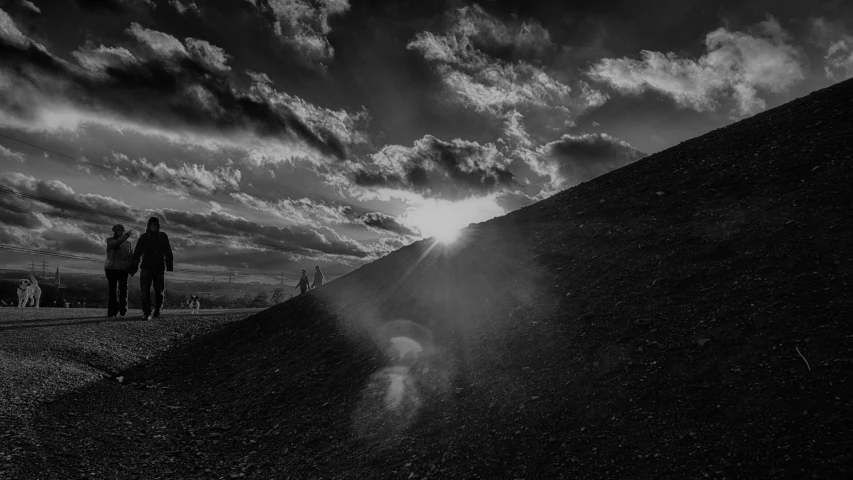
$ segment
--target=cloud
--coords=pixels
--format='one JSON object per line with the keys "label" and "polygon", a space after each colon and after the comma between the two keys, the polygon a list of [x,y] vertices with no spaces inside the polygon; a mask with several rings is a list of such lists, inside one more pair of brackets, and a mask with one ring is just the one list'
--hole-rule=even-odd
{"label": "cloud", "polygon": [[[354,258],[366,258],[375,254],[375,246],[365,245],[339,233],[328,226],[306,223],[287,225],[279,227],[261,224],[226,212],[191,212],[168,209],[160,211],[140,210],[114,198],[96,194],[79,194],[62,182],[54,180],[44,180],[18,173],[0,173],[0,185],[20,193],[50,200],[46,202],[11,196],[8,202],[21,207],[49,211],[98,222],[116,223],[116,218],[83,211],[90,210],[136,219],[140,223],[153,213],[160,217],[166,231],[173,227],[184,227],[200,233],[220,235],[214,247],[226,251],[233,248],[244,249],[292,249],[293,254],[342,256]],[[12,227],[39,229],[37,237],[46,242],[34,246],[83,253],[102,253],[102,247],[96,252],[91,252],[91,245],[101,245],[104,227],[91,228],[86,223],[83,231],[79,221],[17,211],[3,206],[0,210],[0,223]],[[66,241],[66,237],[46,234],[57,225],[62,225],[65,232],[72,229],[84,236],[83,243]],[[178,230],[174,235],[179,245],[191,245],[194,240],[212,241],[203,236],[196,239]]]}
{"label": "cloud", "polygon": [[567,188],[589,180],[603,174],[643,158],[645,154],[637,150],[626,142],[606,134],[594,133],[595,134],[563,135],[559,140],[543,145],[537,149],[536,164],[531,167],[540,174],[551,176],[554,188]]}
{"label": "cloud", "polygon": [[515,186],[513,176],[508,167],[509,160],[493,145],[455,139],[449,142],[442,141],[429,134],[415,142],[412,147],[393,145],[386,146],[371,156],[369,168],[357,168],[353,173],[353,179],[356,185],[363,187],[377,187],[412,191],[427,197],[459,200]]}
{"label": "cloud", "polygon": [[836,41],[830,44],[825,55],[825,71],[827,78],[836,81],[841,81],[853,77],[853,36],[844,35],[842,39]]}
{"label": "cloud", "polygon": [[403,236],[419,236],[420,233],[409,227],[403,224],[395,217],[378,212],[370,212],[358,218],[358,222],[375,230],[391,232]]}
{"label": "cloud", "polygon": [[188,0],[169,0],[169,4],[180,14],[184,14],[189,11],[198,14],[200,13],[200,9],[195,3],[194,1]]}
{"label": "cloud", "polygon": [[504,137],[515,144],[524,147],[529,147],[533,145],[532,141],[522,122],[524,116],[516,110],[512,110],[505,115],[504,120]]}
{"label": "cloud", "polygon": [[845,27],[841,21],[834,21],[819,17],[811,20],[810,41],[819,47],[827,50],[824,56],[824,69],[826,77],[833,81],[841,81],[853,77],[853,37],[845,32]]}
{"label": "cloud", "polygon": [[506,191],[508,192],[503,192],[495,197],[495,203],[506,212],[510,212],[537,202],[545,198],[545,195],[532,196],[520,191]]}
{"label": "cloud", "polygon": [[[44,198],[50,202],[46,202],[10,195],[4,195],[4,202],[25,209],[32,208],[101,223],[115,224],[116,219],[93,211],[130,218],[143,218],[140,214],[121,200],[97,194],[79,194],[62,182],[54,180],[43,180],[30,176],[14,172],[0,174],[0,186],[10,189],[22,194]],[[93,228],[79,220],[44,215],[40,213],[22,212],[14,208],[0,206],[0,224],[4,225],[3,230],[10,230],[11,236],[8,240],[13,244],[52,251],[91,254],[101,254],[104,250],[103,240],[109,233],[109,227],[102,226]]]}
{"label": "cloud", "polygon": [[109,128],[132,129],[143,134],[161,136],[175,142],[214,148],[221,146],[258,150],[267,162],[303,158],[318,161],[347,158],[353,146],[368,139],[362,130],[369,119],[365,111],[352,113],[318,107],[299,98],[276,90],[266,81],[255,82],[246,90],[229,74],[228,56],[223,50],[203,40],[187,39],[184,43],[170,35],[132,24],[126,32],[138,42],[136,47],[114,47],[87,43],[71,53],[78,65],[60,59],[24,35],[7,14],[0,9],[0,126],[36,131],[74,130],[92,122]]}
{"label": "cloud", "polygon": [[170,185],[176,187],[180,190],[210,194],[220,191],[228,191],[239,190],[242,174],[239,169],[228,167],[220,167],[209,171],[205,165],[181,163],[177,167],[169,166],[162,162],[155,164],[149,162],[146,158],[132,159],[123,154],[114,152],[112,158],[105,159],[105,166],[114,167],[117,174],[131,174],[125,177],[130,181],[135,182],[134,176],[150,180],[159,185]]}
{"label": "cloud", "polygon": [[781,93],[805,78],[798,50],[788,43],[789,36],[772,16],[746,32],[733,32],[721,27],[705,36],[706,53],[697,60],[680,57],[674,53],[667,54],[645,50],[641,51],[642,60],[627,58],[605,58],[592,65],[587,72],[591,79],[608,84],[620,92],[637,94],[649,90],[669,96],[680,106],[702,111],[717,109],[720,99],[728,98],[736,101],[736,110],[741,115],[753,114],[764,109],[766,105],[761,92]]}
{"label": "cloud", "polygon": [[509,47],[521,53],[540,52],[553,46],[549,31],[537,22],[530,20],[523,22],[514,21],[504,22],[491,15],[478,5],[473,5],[460,8],[456,12],[455,24],[451,27],[451,32],[457,35],[476,39],[478,43],[490,47]]}
{"label": "cloud", "polygon": [[91,72],[98,74],[102,74],[105,79],[109,77],[109,71],[112,69],[126,69],[135,68],[139,63],[136,57],[128,50],[122,47],[108,47],[101,45],[96,47],[93,43],[89,42],[83,46],[71,52],[72,55],[83,68]]}
{"label": "cloud", "polygon": [[345,212],[345,207],[337,207],[328,205],[323,202],[307,198],[293,199],[264,200],[244,192],[233,192],[229,195],[239,204],[260,211],[268,213],[293,223],[301,224],[313,223],[336,224],[345,223],[349,221]]}
{"label": "cloud", "polygon": [[197,60],[202,64],[213,70],[224,71],[231,71],[230,67],[226,65],[230,55],[226,54],[222,48],[213,45],[206,41],[193,38],[186,38],[186,46],[191,56]]}
{"label": "cloud", "polygon": [[161,214],[168,222],[189,228],[232,237],[229,241],[240,244],[241,240],[250,246],[253,241],[281,248],[289,248],[297,252],[308,253],[314,252],[363,258],[369,255],[370,251],[356,241],[340,234],[328,227],[316,225],[290,225],[278,227],[260,224],[225,212],[209,212],[205,213],[187,212],[168,209]]}
{"label": "cloud", "polygon": [[0,40],[2,40],[6,43],[17,47],[21,47],[25,48],[30,46],[34,46],[38,45],[21,32],[11,17],[4,10],[0,9]]}
{"label": "cloud", "polygon": [[41,12],[40,8],[38,7],[32,2],[28,0],[24,0],[21,2],[24,7],[32,11],[33,12],[40,14]]}
{"label": "cloud", "polygon": [[174,37],[166,33],[142,27],[139,23],[133,22],[126,32],[136,38],[138,42],[151,50],[155,57],[164,58],[170,58],[188,55],[187,51],[181,41]]}
{"label": "cloud", "polygon": [[68,208],[51,203],[43,204],[37,201],[20,199],[16,197],[8,197],[17,205],[29,207],[35,202],[37,208],[61,212],[77,216],[102,221],[106,218],[99,215],[82,212],[75,207],[94,210],[114,215],[133,217],[137,215],[136,211],[123,201],[110,197],[94,194],[79,194],[63,182],[56,180],[43,180],[16,172],[0,173],[0,185],[20,193],[38,197],[68,205]]}
{"label": "cloud", "polygon": [[610,99],[609,95],[594,88],[586,82],[580,81],[581,89],[581,101],[584,106],[591,108],[599,107],[605,103]]}
{"label": "cloud", "polygon": [[26,159],[23,153],[16,151],[10,149],[0,144],[0,157],[12,160],[17,162],[24,163]]}
{"label": "cloud", "polygon": [[327,36],[331,31],[329,20],[332,16],[345,14],[350,8],[349,0],[245,0],[256,7],[257,13],[267,22],[277,38],[297,51],[307,64],[322,65],[334,58],[334,49],[329,42]]}
{"label": "cloud", "polygon": [[452,24],[444,35],[423,31],[407,44],[407,49],[417,52],[434,65],[445,87],[464,105],[475,110],[500,115],[511,109],[526,107],[546,108],[558,111],[567,118],[572,101],[570,97],[571,88],[553,77],[543,69],[526,60],[505,60],[488,54],[487,50],[496,48],[509,49],[512,56],[520,56],[550,48],[552,44],[547,30],[535,22],[503,22],[484,11],[480,6],[456,9]]}
{"label": "cloud", "polygon": [[294,224],[361,225],[376,233],[392,233],[400,235],[417,236],[417,232],[399,222],[396,217],[379,212],[364,212],[347,205],[330,205],[324,202],[307,198],[295,199],[279,199],[275,201],[268,201],[260,199],[246,193],[231,193],[232,198],[242,205],[261,211],[269,213]]}
{"label": "cloud", "polygon": [[3,225],[7,227],[19,227],[30,230],[40,227],[42,223],[36,215],[0,205],[0,225]]}

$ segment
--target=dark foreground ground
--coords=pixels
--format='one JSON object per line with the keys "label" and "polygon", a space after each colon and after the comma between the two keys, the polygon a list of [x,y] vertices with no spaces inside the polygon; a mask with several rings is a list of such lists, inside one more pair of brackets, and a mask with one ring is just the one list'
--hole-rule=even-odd
{"label": "dark foreground ground", "polygon": [[[122,372],[124,383],[102,378],[37,407],[28,435],[6,459],[16,478],[205,479],[240,478],[277,479],[470,479],[626,478],[645,479],[842,479],[853,478],[853,288],[853,192],[853,81],[848,81],[669,149],[509,215],[468,229],[452,247],[420,241],[306,295],[206,334]],[[391,354],[393,344],[406,346],[406,356]]]}
{"label": "dark foreground ground", "polygon": [[125,318],[106,319],[102,309],[2,308],[0,312],[0,478],[19,478],[13,465],[21,452],[22,445],[31,445],[33,440],[32,415],[42,405],[74,390],[103,379],[115,382],[117,373],[224,324],[245,318],[259,310],[201,310],[198,315],[190,315],[188,310],[165,311],[159,319],[148,322],[140,320],[141,311],[131,310]]}

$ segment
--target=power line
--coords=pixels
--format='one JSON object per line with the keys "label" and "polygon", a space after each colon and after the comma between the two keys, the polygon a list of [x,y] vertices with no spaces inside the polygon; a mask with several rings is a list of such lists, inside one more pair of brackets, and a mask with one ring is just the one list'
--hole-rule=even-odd
{"label": "power line", "polygon": [[[136,219],[122,215],[100,211],[95,209],[19,192],[0,186],[0,192],[55,205],[119,219],[124,221],[144,223]],[[0,133],[0,137],[6,138],[74,161],[106,170],[117,175],[120,175],[110,168],[55,151]],[[224,204],[253,211],[263,211],[245,206],[190,192],[186,190],[181,190],[189,195]],[[251,244],[284,251],[293,251],[298,249],[293,247],[285,247],[272,244],[250,241]],[[192,230],[183,227],[169,226],[173,230],[195,235],[212,236],[216,238],[223,238],[214,234],[200,234]],[[133,174],[125,174],[156,185],[155,181]]]}
{"label": "power line", "polygon": [[[0,137],[2,137],[58,156],[79,163],[101,169],[109,172],[117,176],[132,177],[151,184],[168,188],[174,188],[173,186],[160,184],[151,179],[129,172],[121,173],[109,167],[78,158],[56,151],[0,133]],[[191,196],[209,201],[226,204],[234,207],[258,211],[247,206],[238,204],[191,192],[183,188],[181,191]]]}
{"label": "power line", "polygon": [[[174,225],[167,224],[167,228],[176,231],[196,236],[214,239],[238,241],[252,245],[268,248],[285,252],[290,252],[298,249],[294,247],[289,247],[261,242],[236,236],[232,237],[211,233],[197,232],[190,229]],[[47,211],[0,202],[0,206],[24,212],[35,213],[62,218],[87,222],[107,226],[111,226],[113,224],[97,220],[56,212]],[[89,208],[61,202],[54,202],[61,204],[64,208],[75,209],[94,214],[118,219],[138,225],[146,224],[143,221],[124,216]],[[43,201],[48,204],[54,201],[33,195],[22,194],[18,194],[18,192],[12,192],[13,194],[38,201]],[[0,193],[10,193],[7,189],[0,187]]]}
{"label": "power line", "polygon": [[[104,260],[85,256],[57,252],[45,251],[10,245],[0,244],[0,250],[4,250],[17,253],[21,253],[31,255],[38,255],[97,263],[102,263]],[[227,273],[229,280],[233,277],[240,276],[268,276],[273,278],[277,278],[278,274],[256,270],[241,270],[237,271],[229,270],[227,272],[195,269],[175,269],[174,273],[180,273],[202,275],[206,276],[215,275],[224,275]]]}
{"label": "power line", "polygon": [[[4,245],[0,244],[0,250],[33,255],[38,255],[82,261],[86,261],[96,263],[102,263],[104,260],[83,256],[58,252],[43,251],[10,245]],[[207,276],[213,272],[209,271],[190,269],[175,269],[175,273],[191,274],[195,274]],[[33,261],[33,271],[35,269]]]}
{"label": "power line", "polygon": [[1,186],[0,187],[0,193],[3,193],[19,197],[33,200],[49,204],[60,207],[74,209],[94,214],[106,216],[130,222],[136,222],[137,220],[131,217],[113,213],[104,212],[93,208],[67,203],[60,201],[23,193]]}

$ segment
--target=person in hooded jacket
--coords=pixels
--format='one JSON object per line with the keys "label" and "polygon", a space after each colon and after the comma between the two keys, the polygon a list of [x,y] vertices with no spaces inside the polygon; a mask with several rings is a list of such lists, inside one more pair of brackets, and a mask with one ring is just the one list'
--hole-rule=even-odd
{"label": "person in hooded jacket", "polygon": [[130,275],[135,274],[137,270],[141,270],[140,274],[141,300],[144,320],[149,320],[152,314],[151,303],[151,287],[154,287],[154,300],[153,317],[158,317],[163,304],[165,284],[164,271],[173,272],[173,255],[168,237],[165,233],[160,231],[160,225],[158,217],[151,217],[148,222],[146,232],[141,235],[136,244],[133,256],[133,261]]}
{"label": "person in hooded jacket", "polygon": [[124,226],[116,223],[112,228],[113,236],[106,240],[107,247],[106,251],[107,255],[104,268],[108,283],[109,292],[107,317],[125,316],[127,309],[127,287],[128,277],[133,261],[133,250],[132,243],[129,239],[133,232],[132,228],[126,232]]}

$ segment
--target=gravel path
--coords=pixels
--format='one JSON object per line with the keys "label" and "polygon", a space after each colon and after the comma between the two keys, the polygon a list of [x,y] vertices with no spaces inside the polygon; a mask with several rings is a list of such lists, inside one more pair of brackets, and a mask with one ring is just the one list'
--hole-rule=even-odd
{"label": "gravel path", "polygon": [[15,454],[31,443],[31,416],[38,406],[79,388],[133,366],[192,338],[228,323],[245,319],[259,310],[203,310],[197,315],[190,315],[188,310],[164,311],[160,318],[152,321],[141,321],[141,312],[131,310],[125,318],[106,319],[102,309],[24,309],[0,308],[0,478],[15,478],[10,467]]}

